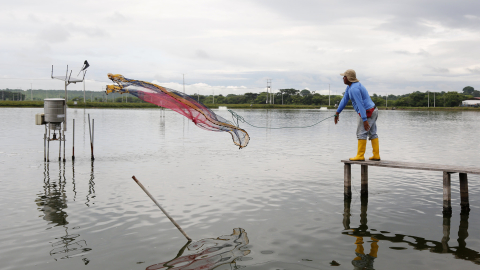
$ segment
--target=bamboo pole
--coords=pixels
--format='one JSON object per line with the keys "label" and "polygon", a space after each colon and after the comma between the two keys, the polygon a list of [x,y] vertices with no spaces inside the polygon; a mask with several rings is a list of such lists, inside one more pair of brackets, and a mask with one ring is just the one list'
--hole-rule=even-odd
{"label": "bamboo pole", "polygon": [[140,182],[141,181],[137,180],[135,176],[132,176],[132,178],[142,189],[151,199],[160,209],[170,220],[177,228],[187,239],[188,241],[192,241],[192,239],[188,236],[174,219],[167,213],[155,199],[148,191]]}

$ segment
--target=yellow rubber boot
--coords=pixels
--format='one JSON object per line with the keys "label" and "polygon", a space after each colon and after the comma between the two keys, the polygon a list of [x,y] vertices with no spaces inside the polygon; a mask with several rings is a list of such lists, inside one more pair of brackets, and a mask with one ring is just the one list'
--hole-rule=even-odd
{"label": "yellow rubber boot", "polygon": [[369,158],[369,160],[378,161],[380,160],[379,149],[379,143],[378,138],[376,138],[371,140],[373,151],[373,156]]}
{"label": "yellow rubber boot", "polygon": [[348,160],[355,161],[363,161],[365,160],[364,156],[366,149],[367,140],[358,140],[358,149],[357,156],[353,158],[351,158]]}

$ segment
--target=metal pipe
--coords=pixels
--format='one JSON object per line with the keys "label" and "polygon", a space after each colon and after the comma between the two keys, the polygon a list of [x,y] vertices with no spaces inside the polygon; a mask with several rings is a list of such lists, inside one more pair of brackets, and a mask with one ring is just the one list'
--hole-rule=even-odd
{"label": "metal pipe", "polygon": [[192,241],[192,239],[188,236],[174,219],[167,213],[155,199],[141,183],[137,180],[135,176],[132,176],[132,178],[152,200],[160,209],[170,220],[177,228],[187,239],[188,241]]}
{"label": "metal pipe", "polygon": [[47,159],[46,158],[46,140],[47,130],[47,126],[45,122],[45,126],[44,141],[44,161],[45,163]]}
{"label": "metal pipe", "polygon": [[[66,136],[64,131],[63,133],[63,162],[66,162],[66,155],[65,153],[66,149],[65,151],[66,147]],[[65,124],[66,126],[66,123]]]}
{"label": "metal pipe", "polygon": [[74,148],[75,132],[75,119],[73,119],[73,132],[72,147],[72,161],[75,160]]}
{"label": "metal pipe", "polygon": [[49,150],[50,134],[50,125],[49,123],[47,128],[48,130],[47,146],[47,162],[49,162]]}
{"label": "metal pipe", "polygon": [[[62,135],[62,130],[60,127],[59,134],[59,139],[58,137],[59,143],[59,156],[58,160],[61,161],[61,145],[62,139],[61,141]],[[61,123],[60,126],[61,128]]]}

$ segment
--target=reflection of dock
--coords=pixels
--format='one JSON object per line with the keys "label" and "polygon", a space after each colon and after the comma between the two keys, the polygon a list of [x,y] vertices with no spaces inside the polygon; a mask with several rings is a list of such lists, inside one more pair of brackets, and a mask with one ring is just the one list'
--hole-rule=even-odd
{"label": "reflection of dock", "polygon": [[375,166],[391,168],[409,169],[435,171],[443,172],[443,212],[444,216],[451,216],[452,212],[451,203],[451,173],[459,173],[460,186],[461,208],[462,214],[468,214],[470,210],[469,204],[468,181],[467,174],[480,174],[480,169],[476,168],[457,166],[440,165],[420,163],[388,161],[359,161],[341,160],[344,164],[344,198],[351,198],[352,195],[351,190],[351,164],[357,164],[361,165],[361,196],[368,196],[368,166]]}
{"label": "reflection of dock", "polygon": [[[427,250],[434,253],[445,254],[452,254],[455,258],[470,261],[480,266],[480,253],[467,247],[466,240],[468,236],[468,220],[469,216],[465,214],[460,215],[460,223],[458,233],[458,246],[452,248],[447,244],[450,239],[450,230],[451,216],[444,216],[443,221],[443,238],[439,241],[430,240],[417,236],[397,234],[379,230],[369,230],[367,223],[367,219],[368,197],[361,197],[360,227],[356,228],[350,228],[350,212],[351,200],[347,199],[344,200],[344,213],[343,224],[345,231],[341,234],[352,236],[358,238],[355,242],[356,246],[356,251],[363,250],[363,245],[360,250],[360,245],[363,244],[363,237],[369,237],[373,240],[371,250],[375,251],[375,258],[378,247],[375,241],[387,241],[393,243],[405,243],[417,250]],[[397,248],[401,250],[406,248]],[[396,250],[396,248],[391,249]]]}

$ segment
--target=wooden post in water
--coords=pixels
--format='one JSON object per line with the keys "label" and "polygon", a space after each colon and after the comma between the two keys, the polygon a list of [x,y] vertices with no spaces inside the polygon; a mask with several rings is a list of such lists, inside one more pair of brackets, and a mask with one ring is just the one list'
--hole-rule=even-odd
{"label": "wooden post in water", "polygon": [[452,213],[451,202],[451,173],[444,171],[443,174],[443,212],[444,217],[451,217]]}
{"label": "wooden post in water", "polygon": [[72,134],[73,132],[72,136],[73,134],[72,143],[72,161],[75,160],[74,148],[75,136],[75,119],[73,119],[73,130]]}
{"label": "wooden post in water", "polygon": [[361,196],[368,196],[368,165],[361,165]]}
{"label": "wooden post in water", "polygon": [[468,214],[470,210],[469,205],[468,183],[467,174],[465,173],[459,173],[460,186],[461,208],[461,214]]}
{"label": "wooden post in water", "polygon": [[352,195],[351,188],[351,164],[347,163],[345,163],[344,166],[344,199],[351,199]]}

